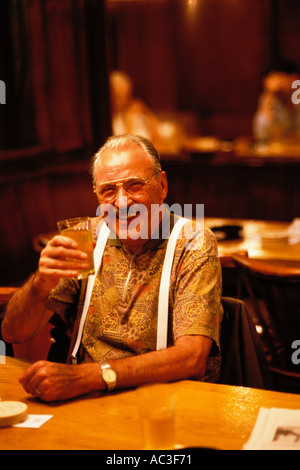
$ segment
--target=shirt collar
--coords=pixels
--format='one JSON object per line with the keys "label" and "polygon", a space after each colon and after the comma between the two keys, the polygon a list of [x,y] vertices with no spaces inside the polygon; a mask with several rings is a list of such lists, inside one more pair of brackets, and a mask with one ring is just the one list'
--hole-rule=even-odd
{"label": "shirt collar", "polygon": [[[179,216],[171,212],[166,208],[163,218],[158,227],[151,238],[147,240],[145,244],[143,245],[143,249],[157,249],[163,247],[167,239],[168,240],[175,223],[179,218]],[[124,245],[121,240],[114,235],[111,237],[109,237],[109,242],[111,246],[116,246],[120,247]]]}

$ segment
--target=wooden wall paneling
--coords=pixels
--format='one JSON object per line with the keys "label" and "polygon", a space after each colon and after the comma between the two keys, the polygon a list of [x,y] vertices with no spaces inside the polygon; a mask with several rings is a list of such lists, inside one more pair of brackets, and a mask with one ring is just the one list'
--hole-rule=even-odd
{"label": "wooden wall paneling", "polygon": [[18,189],[15,185],[1,186],[0,192],[1,202],[0,209],[2,227],[0,234],[1,245],[0,256],[1,261],[0,280],[0,285],[8,285],[12,283],[21,282],[33,268],[34,263],[30,237],[27,231],[28,228],[25,223],[23,209]]}
{"label": "wooden wall paneling", "polygon": [[[194,9],[188,7],[187,2],[180,2],[181,8],[181,14],[178,20],[178,67],[177,72],[179,83],[180,108],[188,108],[193,107],[203,118],[206,123],[207,132],[216,134],[220,131],[227,132],[223,137],[233,137],[240,135],[239,122],[239,115],[243,120],[243,134],[248,122],[248,134],[252,133],[251,123],[253,114],[255,110],[260,89],[260,71],[267,56],[267,33],[266,26],[263,22],[262,5],[260,1],[247,0],[243,2],[224,2],[220,0],[196,2]],[[227,120],[233,119],[231,127],[225,125]],[[219,120],[215,129],[215,115]],[[221,119],[226,122],[221,126]]]}
{"label": "wooden wall paneling", "polygon": [[269,167],[251,167],[247,169],[247,177],[246,182],[247,192],[249,192],[249,218],[276,220],[281,213],[281,220],[285,220],[288,215],[286,211],[289,197],[289,192],[286,191],[285,176],[288,176],[288,172],[285,168]]}
{"label": "wooden wall paneling", "polygon": [[13,146],[18,147],[24,145],[32,145],[36,143],[35,123],[32,117],[34,110],[34,103],[32,89],[32,74],[28,59],[28,54],[30,50],[30,44],[28,36],[28,24],[26,16],[26,6],[25,2],[14,2],[4,1],[0,3],[1,39],[0,68],[1,80],[4,80],[6,87],[6,105],[1,105],[0,134],[0,143],[3,148],[8,148]]}
{"label": "wooden wall paneling", "polygon": [[111,128],[110,105],[108,75],[107,52],[106,21],[105,0],[84,0],[84,13],[86,45],[87,75],[89,96],[89,101],[92,129],[92,136],[91,147],[94,153],[100,148],[111,133]]}
{"label": "wooden wall paneling", "polygon": [[44,66],[47,59],[47,46],[46,31],[44,25],[44,16],[42,12],[42,3],[38,0],[33,0],[27,4],[27,20],[30,27],[30,33],[31,45],[28,59],[32,73],[32,85],[34,92],[33,98],[35,103],[33,118],[35,122],[36,136],[37,141],[42,143],[47,148],[51,147],[51,121],[49,111],[49,79],[47,67]]}
{"label": "wooden wall paneling", "polygon": [[244,183],[243,179],[246,173],[243,170],[239,176],[235,172],[235,178],[233,175],[233,170],[229,168],[215,166],[198,162],[194,162],[189,165],[179,164],[175,164],[167,168],[167,173],[169,181],[169,198],[170,204],[176,202],[180,204],[192,204],[193,212],[195,214],[196,208],[196,204],[204,204],[204,212],[206,216],[217,217],[241,217],[240,213],[248,205],[248,197],[244,190]]}
{"label": "wooden wall paneling", "polygon": [[278,35],[278,42],[280,46],[280,52],[282,56],[287,57],[295,61],[300,68],[300,36],[299,31],[300,9],[299,1],[295,0],[281,0],[277,1],[278,17],[278,23],[277,27]]}
{"label": "wooden wall paneling", "polygon": [[51,187],[46,175],[29,175],[25,175],[1,185],[1,205],[3,212],[3,219],[5,221],[1,246],[1,255],[5,268],[4,278],[0,282],[5,285],[12,281],[12,283],[21,281],[26,277],[36,268],[37,262],[37,256],[33,249],[32,241],[34,236],[40,233],[51,231],[55,228],[55,220],[56,220],[51,201]]}
{"label": "wooden wall paneling", "polygon": [[[227,213],[229,218],[239,217],[241,213],[248,207],[249,203],[248,199],[249,195],[245,190],[245,172],[243,168],[235,167],[233,168],[229,166],[219,166],[204,168],[204,173],[200,176],[205,182],[205,188],[207,195],[204,195],[206,203],[206,215],[210,216],[216,212],[222,214],[223,218]],[[206,176],[208,171],[210,177],[208,182]]]}
{"label": "wooden wall paneling", "polygon": [[[13,72],[13,68],[9,58],[12,53],[12,36],[10,32],[10,26],[7,20],[9,16],[9,8],[10,6],[8,2],[0,2],[0,44],[5,44],[5,47],[0,47],[0,70],[1,78],[4,82],[6,87],[6,102],[9,95],[10,95],[11,79]],[[13,113],[9,110],[7,105],[3,106],[1,103],[0,110],[0,128],[3,132],[0,132],[0,147],[6,147],[11,141],[13,137],[11,134],[12,130],[10,127],[13,116]]]}
{"label": "wooden wall paneling", "polygon": [[87,173],[81,172],[83,173],[75,173],[56,175],[52,179],[51,183],[52,189],[52,201],[57,220],[61,220],[67,218],[81,216],[96,216],[97,201],[94,193],[93,192],[92,181],[91,176]]}
{"label": "wooden wall paneling", "polygon": [[77,65],[75,59],[76,52],[74,41],[74,25],[70,18],[72,18],[72,0],[65,0],[61,3],[56,0],[46,0],[44,5],[47,22],[46,33],[47,37],[48,51],[47,72],[49,76],[48,81],[51,85],[49,93],[48,109],[52,126],[52,139],[53,147],[60,151],[64,151],[73,148],[78,148],[84,144],[80,123],[81,110],[79,108],[79,102],[78,98],[81,90],[78,86],[77,77]]}
{"label": "wooden wall paneling", "polygon": [[[90,87],[92,84],[90,81],[88,72],[89,68],[88,51],[89,47],[87,40],[87,25],[85,20],[85,0],[76,0],[76,2],[72,2],[72,21],[74,25],[73,37],[74,45],[74,56],[75,64],[76,82],[78,89],[77,97],[78,107],[79,130],[82,137],[82,141],[85,143],[93,142],[92,121],[90,98]],[[107,111],[108,107],[108,97],[103,91],[103,83],[98,84],[101,88],[99,95],[103,94],[102,99],[98,104],[98,108]],[[102,67],[104,78],[107,74],[106,53],[105,46],[100,52],[98,49],[98,55],[102,62]],[[104,30],[104,17],[98,19],[98,28],[101,23]],[[105,122],[108,127],[110,123],[110,118],[107,114]],[[103,0],[99,4],[103,5]]]}
{"label": "wooden wall paneling", "polygon": [[53,221],[55,217],[53,206],[51,202],[52,196],[52,188],[46,174],[26,179],[17,186],[21,205],[20,209],[23,215],[26,232],[31,242],[33,236],[42,231],[49,231],[53,229]]}
{"label": "wooden wall paneling", "polygon": [[291,214],[291,218],[297,217],[298,219],[300,216],[300,187],[299,183],[300,179],[300,168],[298,168],[293,171],[291,171],[289,177],[288,182],[290,190],[290,199],[289,203]]}
{"label": "wooden wall paneling", "polygon": [[146,89],[147,94],[146,99],[157,112],[172,111],[178,109],[177,95],[176,64],[176,60],[175,37],[176,33],[175,26],[175,9],[172,1],[154,4],[151,11],[146,12],[146,19],[144,32],[145,38],[143,48],[139,49],[139,56],[144,59],[140,62],[140,67],[144,66],[144,71],[137,82],[138,90]]}
{"label": "wooden wall paneling", "polygon": [[289,221],[300,215],[300,189],[299,185],[300,175],[300,167],[295,164],[253,165],[249,162],[240,164],[231,162],[215,165],[209,161],[205,164],[195,160],[188,165],[181,162],[167,162],[164,166],[168,176],[169,185],[168,204],[171,205],[175,203],[184,204],[204,204],[205,215],[209,217],[240,218],[271,220],[284,220]]}
{"label": "wooden wall paneling", "polygon": [[97,201],[92,189],[92,179],[88,171],[88,162],[71,163],[59,166],[51,164],[51,160],[48,156],[48,162],[41,168],[33,168],[31,164],[23,174],[23,165],[17,166],[14,174],[8,172],[5,179],[3,176],[0,188],[0,214],[2,222],[2,229],[0,235],[0,257],[1,263],[0,284],[7,285],[24,280],[37,266],[38,256],[33,247],[33,237],[43,233],[57,231],[57,221],[66,218],[81,215],[96,216]]}
{"label": "wooden wall paneling", "polygon": [[177,98],[177,91],[176,68],[175,64],[177,52],[176,47],[176,24],[175,20],[176,8],[173,0],[157,1],[107,2],[108,28],[110,57],[109,61],[113,66],[126,72],[133,80],[135,95],[143,100],[157,112],[174,110],[178,109]]}
{"label": "wooden wall paneling", "polygon": [[6,52],[0,55],[0,67],[6,70],[9,94],[6,106],[1,108],[1,114],[5,114],[5,119],[0,119],[1,131],[9,131],[9,135],[2,143],[10,148],[38,145],[43,149],[53,149],[63,152],[95,143],[101,145],[110,132],[109,102],[105,34],[104,0],[27,0],[18,2],[10,2],[9,8],[1,9],[5,22],[8,38]]}

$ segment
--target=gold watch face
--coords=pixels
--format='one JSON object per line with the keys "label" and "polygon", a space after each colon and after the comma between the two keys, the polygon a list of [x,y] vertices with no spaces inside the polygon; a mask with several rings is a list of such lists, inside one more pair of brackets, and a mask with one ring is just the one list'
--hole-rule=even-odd
{"label": "gold watch face", "polygon": [[114,383],[116,380],[116,374],[114,370],[110,368],[106,369],[104,369],[102,373],[103,379],[108,383]]}

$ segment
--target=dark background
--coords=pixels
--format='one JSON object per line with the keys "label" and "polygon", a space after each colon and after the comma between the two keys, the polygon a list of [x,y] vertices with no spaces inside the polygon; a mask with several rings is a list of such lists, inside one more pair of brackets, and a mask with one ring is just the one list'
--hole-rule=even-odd
{"label": "dark background", "polygon": [[[108,72],[117,67],[128,73],[134,81],[136,95],[145,100],[157,114],[182,113],[195,118],[198,134],[213,135],[226,139],[252,135],[252,121],[261,89],[261,74],[266,65],[281,55],[300,63],[300,38],[299,34],[300,2],[295,0],[65,0],[0,0],[0,79],[6,83],[6,104],[0,107],[0,285],[21,283],[36,266],[38,255],[33,246],[33,239],[39,234],[55,230],[57,220],[78,215],[95,215],[96,207],[89,170],[90,158],[111,132],[109,102]],[[299,165],[268,166],[261,168],[251,164],[244,168],[231,163],[206,162],[187,165],[175,159],[164,164],[169,172],[170,193],[169,202],[204,203],[206,216],[257,218],[290,220],[299,214],[299,193],[293,188],[298,187]],[[274,185],[266,187],[266,181]]]}

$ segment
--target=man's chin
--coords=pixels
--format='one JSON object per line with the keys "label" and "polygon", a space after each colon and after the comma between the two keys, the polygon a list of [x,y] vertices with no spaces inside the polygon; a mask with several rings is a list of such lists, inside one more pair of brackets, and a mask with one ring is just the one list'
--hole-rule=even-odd
{"label": "man's chin", "polygon": [[145,240],[148,238],[146,233],[143,235],[141,231],[137,230],[136,228],[126,227],[119,226],[116,231],[117,236],[122,240],[126,240],[130,241],[137,240]]}
{"label": "man's chin", "polygon": [[124,219],[118,218],[114,221],[110,223],[106,221],[111,231],[116,234],[117,237],[122,240],[146,240],[148,237],[148,230],[143,231],[140,223],[135,216],[130,218]]}

